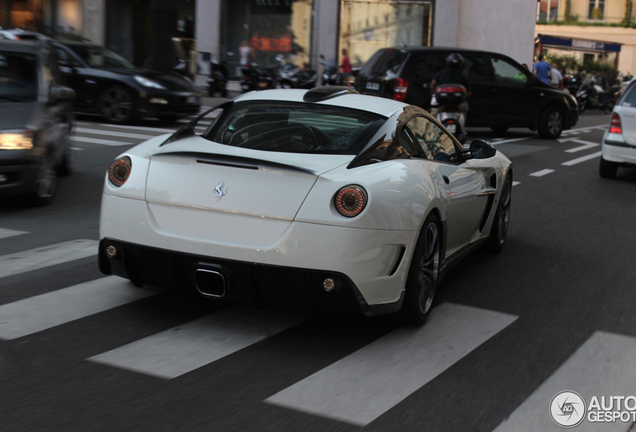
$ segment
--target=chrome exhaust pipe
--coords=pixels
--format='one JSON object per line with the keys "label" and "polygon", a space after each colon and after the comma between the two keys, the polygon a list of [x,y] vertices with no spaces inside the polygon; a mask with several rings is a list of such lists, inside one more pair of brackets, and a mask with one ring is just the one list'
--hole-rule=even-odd
{"label": "chrome exhaust pipe", "polygon": [[223,298],[226,294],[226,280],[222,273],[218,271],[204,268],[195,268],[193,272],[193,277],[196,289],[202,296],[214,298],[218,299]]}

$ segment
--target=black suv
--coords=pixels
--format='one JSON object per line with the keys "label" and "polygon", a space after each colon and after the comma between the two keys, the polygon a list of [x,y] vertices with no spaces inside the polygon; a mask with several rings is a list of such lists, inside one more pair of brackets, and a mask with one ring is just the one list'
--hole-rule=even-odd
{"label": "black suv", "polygon": [[56,192],[58,175],[69,174],[71,166],[71,152],[70,139],[73,115],[72,110],[72,102],[75,94],[73,90],[62,85],[55,50],[49,43],[41,41],[28,42],[2,40],[0,44],[0,196],[19,194],[29,194],[36,204],[47,204],[52,200]]}
{"label": "black suv", "polygon": [[431,93],[430,84],[437,72],[445,68],[446,58],[452,53],[460,53],[464,59],[463,73],[468,79],[471,89],[471,95],[468,99],[469,108],[465,126],[488,127],[500,133],[511,127],[524,127],[538,131],[542,138],[558,138],[563,130],[573,127],[578,119],[577,100],[567,92],[562,91],[540,81],[533,74],[511,58],[497,53],[456,48],[426,47],[381,48],[368,60],[358,74],[357,81],[358,90],[364,94],[392,98],[430,110]]}

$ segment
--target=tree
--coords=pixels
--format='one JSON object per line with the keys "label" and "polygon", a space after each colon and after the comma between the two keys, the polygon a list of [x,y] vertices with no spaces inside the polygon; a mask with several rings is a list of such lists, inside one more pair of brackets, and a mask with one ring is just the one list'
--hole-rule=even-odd
{"label": "tree", "polygon": [[177,24],[177,6],[175,0],[150,0],[151,35],[150,44],[150,53],[144,65],[147,68],[167,73],[174,73],[174,68],[177,57],[175,51],[172,39],[176,32]]}

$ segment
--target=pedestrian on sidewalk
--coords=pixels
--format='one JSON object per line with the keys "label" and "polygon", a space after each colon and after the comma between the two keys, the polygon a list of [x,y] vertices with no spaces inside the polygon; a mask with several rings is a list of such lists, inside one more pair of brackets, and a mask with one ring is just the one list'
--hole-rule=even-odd
{"label": "pedestrian on sidewalk", "polygon": [[539,54],[538,58],[538,62],[534,65],[533,69],[533,73],[544,83],[549,84],[550,82],[550,75],[551,67],[548,63],[543,60],[544,56]]}
{"label": "pedestrian on sidewalk", "polygon": [[563,89],[563,77],[559,70],[558,71],[556,63],[552,63],[551,66],[551,77],[550,84],[554,87],[559,89]]}

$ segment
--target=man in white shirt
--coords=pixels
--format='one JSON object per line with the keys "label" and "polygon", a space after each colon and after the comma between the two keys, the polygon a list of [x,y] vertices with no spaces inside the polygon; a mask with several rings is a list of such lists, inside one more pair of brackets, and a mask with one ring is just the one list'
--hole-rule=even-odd
{"label": "man in white shirt", "polygon": [[552,63],[551,65],[551,69],[550,76],[551,76],[550,83],[553,87],[555,87],[559,89],[563,89],[563,79],[562,74],[558,71],[556,63]]}

